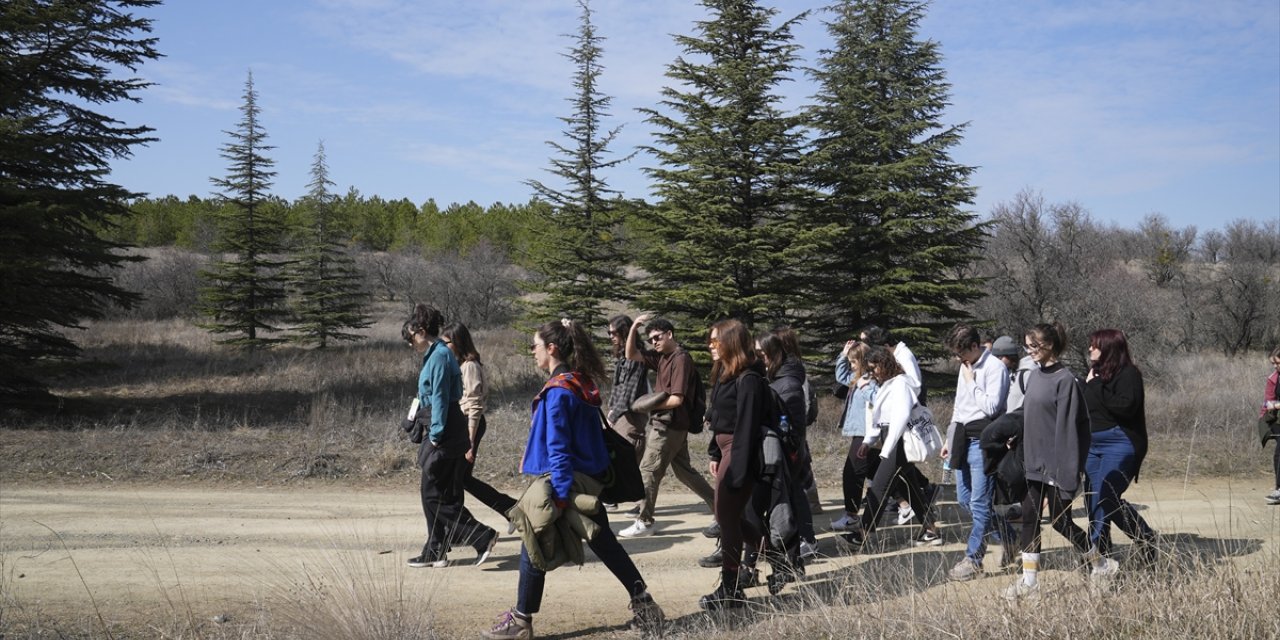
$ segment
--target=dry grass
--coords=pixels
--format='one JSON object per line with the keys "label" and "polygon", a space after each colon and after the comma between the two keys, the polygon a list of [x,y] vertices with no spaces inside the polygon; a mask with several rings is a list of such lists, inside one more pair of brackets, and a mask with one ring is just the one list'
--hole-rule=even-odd
{"label": "dry grass", "polygon": [[[90,362],[55,386],[65,405],[53,414],[5,413],[0,424],[0,483],[133,481],[151,482],[403,484],[417,474],[414,449],[398,430],[399,417],[413,393],[419,363],[399,338],[400,317],[390,312],[369,329],[365,343],[321,351],[286,348],[248,353],[215,346],[208,334],[182,321],[100,323],[81,336]],[[1280,557],[1254,564],[1271,571],[1245,570],[1225,559],[1238,553],[1177,538],[1155,569],[1131,573],[1106,592],[1091,592],[1083,575],[1050,586],[1052,598],[1040,606],[1007,607],[991,590],[944,584],[943,569],[900,559],[871,559],[790,592],[746,618],[697,616],[674,625],[671,637],[739,637],[745,632],[783,638],[892,637],[1019,638],[1256,638],[1280,636],[1272,595],[1280,592]],[[281,572],[276,589],[252,614],[225,624],[190,617],[180,589],[146,629],[105,629],[88,610],[78,619],[51,620],[36,607],[14,601],[7,587],[15,579],[0,548],[0,638],[434,638],[431,620],[420,613],[431,592],[410,593],[400,569],[383,569],[344,552],[328,553],[298,574]],[[1258,450],[1253,429],[1266,361],[1207,354],[1166,359],[1160,371],[1148,371],[1148,417],[1152,443],[1144,477],[1267,476],[1271,457]],[[493,387],[488,435],[477,473],[495,486],[511,488],[521,484],[516,468],[527,432],[528,403],[541,380],[527,353],[528,336],[511,329],[477,332]],[[822,397],[820,423],[810,430],[816,470],[827,498],[834,497],[847,444],[834,426],[841,404],[829,395]],[[947,389],[938,389],[931,404],[940,420],[950,414]],[[702,446],[691,446],[696,469],[704,465]]]}

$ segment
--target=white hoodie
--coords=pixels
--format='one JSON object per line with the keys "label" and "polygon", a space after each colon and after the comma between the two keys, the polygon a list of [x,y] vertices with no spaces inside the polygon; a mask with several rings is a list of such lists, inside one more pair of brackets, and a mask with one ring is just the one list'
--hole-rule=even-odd
{"label": "white hoodie", "polygon": [[881,458],[887,459],[895,453],[895,449],[905,432],[912,411],[918,402],[917,397],[918,390],[906,374],[899,374],[884,383],[877,391],[870,410],[870,420],[867,426],[866,440],[879,440],[881,445]]}

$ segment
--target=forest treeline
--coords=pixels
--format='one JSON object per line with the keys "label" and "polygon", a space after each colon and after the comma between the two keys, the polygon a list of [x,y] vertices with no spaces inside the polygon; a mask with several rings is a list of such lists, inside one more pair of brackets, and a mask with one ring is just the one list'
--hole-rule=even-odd
{"label": "forest treeline", "polygon": [[[968,275],[981,280],[983,293],[967,310],[995,330],[1012,332],[1048,317],[1062,318],[1082,331],[1109,325],[1124,328],[1144,351],[1192,352],[1203,348],[1228,353],[1268,348],[1280,339],[1280,222],[1238,219],[1218,228],[1177,227],[1153,213],[1132,229],[1099,220],[1077,202],[1050,202],[1028,189],[999,204],[980,222],[987,233],[980,258],[971,265]],[[528,268],[530,251],[543,223],[536,209],[548,206],[537,199],[524,204],[451,204],[446,207],[362,195],[352,189],[336,201],[336,218],[373,300],[401,302],[432,300],[449,314],[483,327],[509,323],[517,316],[524,283],[537,276]],[[113,316],[139,318],[196,317],[200,270],[208,262],[219,203],[216,199],[165,197],[134,200],[131,214],[110,230],[112,240],[138,246],[148,261],[130,263],[116,276],[124,287],[147,297],[133,310],[115,309]],[[657,240],[626,221],[617,230],[635,255]],[[273,199],[271,213],[296,222],[298,204]],[[629,207],[640,216],[644,205],[632,202]]]}

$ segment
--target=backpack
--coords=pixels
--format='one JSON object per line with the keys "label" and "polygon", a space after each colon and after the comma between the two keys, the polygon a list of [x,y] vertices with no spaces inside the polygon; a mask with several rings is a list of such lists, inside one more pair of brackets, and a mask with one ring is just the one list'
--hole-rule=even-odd
{"label": "backpack", "polygon": [[705,386],[700,376],[695,370],[693,376],[692,393],[685,404],[689,413],[688,434],[698,434],[703,431],[707,410],[706,391]]}
{"label": "backpack", "polygon": [[804,426],[815,425],[818,417],[818,403],[815,391],[806,377],[803,387],[805,395],[805,399],[806,413]]}

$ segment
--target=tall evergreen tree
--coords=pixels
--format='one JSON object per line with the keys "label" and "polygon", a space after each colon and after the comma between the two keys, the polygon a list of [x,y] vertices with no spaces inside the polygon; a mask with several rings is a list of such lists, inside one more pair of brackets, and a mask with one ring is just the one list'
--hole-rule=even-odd
{"label": "tall evergreen tree", "polygon": [[151,141],[149,126],[129,126],[94,109],[122,100],[137,101],[136,92],[150,85],[140,79],[119,77],[120,72],[135,72],[144,61],[159,58],[154,38],[142,37],[151,31],[151,20],[137,17],[130,12],[157,4],[151,0],[106,0],[98,2],[56,2],[48,0],[0,3],[0,398],[6,404],[46,397],[40,369],[45,362],[76,357],[80,349],[62,329],[80,328],[83,320],[100,318],[109,303],[129,307],[139,298],[112,283],[110,271],[127,260],[118,250],[124,247],[97,234],[129,214],[125,201],[139,195],[109,181],[110,161],[129,157],[133,146]]}
{"label": "tall evergreen tree", "polygon": [[282,258],[283,223],[271,206],[270,192],[274,162],[263,154],[274,148],[265,142],[267,135],[260,121],[256,94],[251,71],[246,81],[240,120],[235,131],[224,131],[232,140],[222,146],[221,155],[231,164],[226,178],[212,178],[211,182],[222,190],[218,199],[231,206],[224,207],[219,238],[214,248],[224,253],[203,276],[209,284],[202,292],[202,310],[211,320],[203,326],[217,334],[237,334],[221,343],[253,348],[280,342],[284,338],[260,335],[260,331],[274,332],[279,330],[277,323],[287,315],[283,267],[288,263]]}
{"label": "tall evergreen tree", "polygon": [[550,207],[539,208],[546,233],[539,234],[531,258],[533,269],[542,277],[530,287],[545,296],[531,306],[531,314],[536,321],[567,316],[590,326],[601,326],[605,320],[604,302],[631,299],[632,287],[623,270],[627,260],[621,222],[626,209],[618,199],[618,192],[608,188],[603,172],[632,157],[608,159],[609,147],[622,127],[607,129],[603,126],[612,98],[599,92],[598,80],[603,68],[600,62],[603,38],[596,33],[588,0],[579,0],[581,16],[574,44],[565,55],[575,66],[573,85],[577,93],[567,100],[573,105],[572,115],[560,118],[565,124],[564,143],[547,142],[557,152],[548,171],[566,184],[561,190],[533,179],[527,182]]}
{"label": "tall evergreen tree", "polygon": [[941,123],[949,91],[936,42],[919,40],[917,33],[927,3],[911,0],[847,0],[833,5],[834,19],[826,25],[835,45],[822,53],[814,75],[820,87],[809,118],[816,131],[811,159],[814,179],[825,194],[824,205],[818,210],[823,223],[838,230],[822,246],[805,282],[806,297],[812,304],[804,322],[811,338],[827,344],[841,342],[868,322],[888,327],[907,339],[922,342],[942,326],[964,316],[959,307],[980,295],[979,282],[963,275],[979,251],[985,233],[965,207],[973,202],[974,190],[967,182],[974,168],[956,164],[949,151],[960,142],[964,126]]}
{"label": "tall evergreen tree", "polygon": [[371,324],[366,311],[368,296],[363,292],[362,277],[342,241],[343,233],[336,219],[336,196],[329,191],[334,183],[330,180],[324,147],[321,142],[313,159],[308,195],[301,202],[305,224],[301,234],[301,247],[287,273],[293,293],[294,314],[296,323],[291,336],[294,341],[323,348],[333,341],[355,341],[363,337],[346,330],[365,328]]}
{"label": "tall evergreen tree", "polygon": [[653,285],[641,297],[643,305],[701,326],[717,317],[735,317],[749,324],[789,320],[798,271],[805,266],[815,232],[808,219],[810,192],[803,184],[802,159],[803,136],[798,118],[783,111],[777,88],[793,73],[797,50],[791,31],[804,14],[774,27],[769,24],[777,12],[750,0],[702,0],[712,17],[696,24],[696,36],[675,36],[684,54],[669,65],[666,75],[680,86],[663,88],[660,109],[642,109],[656,129],[656,146],[649,148],[661,165],[648,170],[661,201],[645,221],[654,238],[641,258]]}

